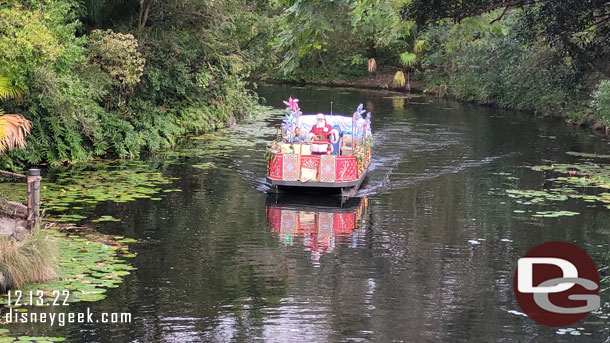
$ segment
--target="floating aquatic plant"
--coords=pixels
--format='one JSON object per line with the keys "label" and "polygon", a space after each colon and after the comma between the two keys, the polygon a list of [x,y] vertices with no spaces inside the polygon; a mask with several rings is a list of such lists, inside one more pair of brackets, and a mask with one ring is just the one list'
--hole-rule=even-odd
{"label": "floating aquatic plant", "polygon": [[[595,202],[610,203],[610,192],[603,191],[610,189],[610,165],[588,162],[580,163],[557,163],[527,167],[532,170],[552,173],[548,179],[552,187],[544,190],[532,190],[510,189],[506,191],[511,198],[515,198],[517,203],[527,205],[545,204],[551,201],[565,201],[569,199],[580,199],[586,202]],[[539,217],[551,217],[575,215],[579,213],[567,211],[550,212],[538,212],[532,216]],[[610,158],[610,155],[602,155],[572,152],[568,152],[567,154],[584,158]],[[610,209],[610,205],[605,206]]]}
{"label": "floating aquatic plant", "polygon": [[532,217],[551,217],[570,216],[574,216],[579,214],[579,212],[565,211],[539,211],[532,215]]}
{"label": "floating aquatic plant", "polygon": [[[121,260],[122,254],[129,254],[121,242],[136,242],[133,240],[124,238],[118,242],[110,237],[93,232],[69,230],[64,232],[54,229],[49,229],[49,234],[55,237],[59,242],[60,255],[59,262],[58,280],[42,283],[30,284],[20,289],[24,292],[42,290],[49,299],[53,298],[52,290],[67,290],[71,292],[67,302],[94,301],[102,300],[106,297],[105,293],[108,288],[115,288],[123,281],[123,277],[130,274],[135,268]],[[0,297],[0,305],[6,305],[8,300],[6,295]]]}
{"label": "floating aquatic plant", "polygon": [[114,216],[105,215],[97,219],[92,220],[92,222],[118,222],[121,220],[113,217]]}
{"label": "floating aquatic plant", "polygon": [[594,159],[610,159],[610,155],[604,154],[584,153],[580,152],[568,151],[570,152],[566,152],[566,154],[579,157]]}
{"label": "floating aquatic plant", "polygon": [[206,170],[212,168],[216,166],[213,162],[204,162],[206,163],[202,163],[193,165],[191,166],[200,169]]}
{"label": "floating aquatic plant", "polygon": [[39,343],[54,342],[63,342],[67,340],[62,337],[44,337],[34,336],[34,337],[22,335],[21,336],[13,337],[8,336],[11,332],[7,329],[0,329],[0,343],[16,343],[35,342]]}
{"label": "floating aquatic plant", "polygon": [[145,163],[130,163],[129,167],[113,168],[81,171],[73,171],[60,174],[54,183],[44,182],[41,194],[43,206],[50,212],[62,212],[76,204],[80,204],[85,207],[94,205],[103,201],[122,202],[132,201],[141,198],[149,198],[153,195],[162,191],[161,185],[171,184],[171,180],[167,179],[159,172],[151,171]]}

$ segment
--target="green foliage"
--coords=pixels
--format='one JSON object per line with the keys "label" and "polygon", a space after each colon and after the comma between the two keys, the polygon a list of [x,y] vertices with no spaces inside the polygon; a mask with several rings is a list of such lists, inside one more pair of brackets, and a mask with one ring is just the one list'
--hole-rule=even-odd
{"label": "green foliage", "polygon": [[416,54],[421,54],[424,50],[426,48],[427,42],[424,40],[415,40],[414,44],[413,45],[413,52]]}
{"label": "green foliage", "polygon": [[417,59],[417,54],[413,53],[407,51],[399,55],[399,58],[402,65],[406,67],[411,67],[415,66]]}
{"label": "green foliage", "polygon": [[20,89],[11,84],[11,79],[7,77],[0,76],[0,100],[4,100],[12,98],[20,98],[22,97],[24,92]]}
{"label": "green foliage", "polygon": [[284,1],[286,8],[281,25],[282,30],[274,43],[277,49],[283,53],[282,60],[279,67],[285,75],[299,68],[309,64],[326,68],[324,56],[336,53],[336,51],[329,52],[329,48],[336,48],[329,45],[340,40],[345,44],[344,49],[348,48],[351,37],[350,31],[345,29],[348,25],[348,18],[344,15],[349,9],[349,3],[343,0],[339,1],[309,0]]}
{"label": "green foliage", "polygon": [[130,34],[115,33],[111,30],[102,31],[100,30],[93,30],[89,36],[88,52],[93,63],[99,65],[100,69],[109,75],[116,87],[122,90],[131,90],[138,84],[143,74],[145,61],[138,49],[138,43],[134,36]]}
{"label": "green foliage", "polygon": [[404,4],[405,0],[381,1],[377,0],[339,1],[307,1],[303,0],[289,1],[275,1],[280,6],[285,6],[280,27],[281,31],[274,43],[282,61],[270,76],[277,78],[302,81],[316,81],[335,78],[352,79],[365,76],[370,58],[374,58],[381,72],[395,71],[395,67],[401,65],[399,54],[413,49],[415,42],[414,35],[415,31],[412,22],[402,20],[399,11]]}
{"label": "green foliage", "polygon": [[601,118],[605,121],[607,125],[610,123],[610,80],[602,80],[597,87],[597,89],[593,94],[592,106],[597,112]]}
{"label": "green foliage", "polygon": [[[592,112],[588,97],[593,87],[597,84],[599,75],[610,76],[609,52],[606,41],[610,35],[610,19],[607,0],[580,1],[576,0],[505,1],[489,0],[462,2],[443,0],[432,2],[424,0],[412,0],[405,4],[402,11],[404,19],[413,20],[420,25],[430,25],[427,34],[437,41],[433,43],[435,50],[430,49],[423,67],[434,70],[429,77],[436,83],[447,83],[451,92],[463,99],[481,99],[487,102],[495,102],[503,106],[533,108],[544,114],[561,114],[582,121],[601,116]],[[458,24],[449,24],[449,19]],[[469,63],[478,67],[469,67]]]}
{"label": "green foliage", "polygon": [[[297,81],[318,81],[338,78],[350,80],[368,75],[367,70],[391,74],[404,68],[417,78],[423,74],[433,84],[447,85],[449,92],[461,99],[476,100],[517,108],[533,108],[544,114],[569,113],[601,116],[601,106],[594,114],[589,96],[598,82],[591,71],[605,72],[607,57],[599,38],[607,37],[608,21],[601,17],[593,30],[590,24],[592,8],[599,8],[599,0],[576,5],[575,0],[541,1],[539,6],[530,6],[529,1],[517,2],[505,14],[502,2],[481,0],[462,4],[443,0],[433,4],[422,0],[272,0],[268,1],[232,0],[213,1],[181,0],[160,1],[146,0],[61,1],[57,0],[8,0],[0,3],[0,50],[0,74],[9,77],[11,89],[28,90],[22,101],[4,101],[2,105],[6,111],[22,114],[34,124],[27,148],[0,157],[1,167],[14,168],[33,163],[66,164],[106,155],[134,157],[146,151],[156,152],[174,147],[181,135],[211,131],[258,111],[257,98],[245,81],[251,75]],[[583,17],[561,17],[554,27],[545,27],[554,14],[565,14],[570,5]],[[6,93],[6,82],[0,79],[0,92]],[[459,24],[451,24],[444,18],[459,19]],[[406,84],[398,77],[397,84]]]}
{"label": "green foliage", "polygon": [[573,107],[578,99],[578,91],[584,86],[577,82],[578,76],[568,57],[555,49],[547,48],[543,44],[529,43],[518,38],[515,28],[517,17],[511,17],[500,23],[489,24],[494,14],[464,20],[461,24],[452,25],[444,24],[430,29],[424,34],[431,43],[422,65],[427,69],[426,77],[434,84],[446,84],[450,93],[463,100],[497,104],[504,107],[514,108],[533,109],[544,115],[556,115]]}
{"label": "green foliage", "polygon": [[[21,76],[37,66],[48,64],[53,64],[62,53],[64,48],[50,27],[45,25],[43,14],[39,11],[35,11],[24,8],[21,4],[13,3],[7,7],[5,2],[0,7],[0,26],[2,30],[0,37],[0,70],[0,75]],[[17,85],[24,85],[23,79],[16,79]]]}
{"label": "green foliage", "polygon": [[[185,1],[154,2],[146,21],[139,15],[145,2],[122,0],[67,2],[51,0],[29,0],[24,2],[9,1],[0,4],[1,22],[11,35],[0,35],[0,47],[6,53],[0,56],[0,75],[11,75],[12,86],[29,89],[22,103],[11,102],[3,106],[8,110],[22,113],[35,124],[26,149],[0,156],[0,166],[14,168],[27,164],[49,162],[54,165],[88,160],[93,157],[111,154],[122,157],[134,157],[145,151],[159,151],[174,147],[180,135],[208,132],[224,125],[233,117],[239,119],[258,111],[257,98],[243,80],[254,69],[273,62],[268,59],[273,27],[271,18],[266,19],[267,7],[242,0],[230,0],[217,2]],[[90,25],[113,23],[114,30],[92,30],[89,34],[80,24],[79,17]]]}
{"label": "green foliage", "polygon": [[[32,242],[30,250],[23,251],[19,259],[34,259],[29,255],[30,251],[35,254],[35,249],[41,249],[42,244],[52,245],[54,253],[47,250],[48,256],[41,252],[35,255],[40,259],[47,259],[39,262],[51,265],[57,270],[58,279],[41,283],[32,283],[21,287],[23,294],[27,294],[31,291],[35,294],[38,289],[44,291],[44,303],[53,303],[57,295],[52,291],[63,290],[70,290],[69,297],[59,297],[59,302],[75,303],[85,301],[98,301],[106,298],[105,294],[108,288],[117,288],[125,276],[136,269],[120,258],[129,255],[126,246],[118,244],[131,242],[135,240],[122,237],[118,241],[90,230],[80,229],[59,230],[54,228],[41,230],[41,237]],[[8,303],[6,296],[0,298],[0,306]]]}

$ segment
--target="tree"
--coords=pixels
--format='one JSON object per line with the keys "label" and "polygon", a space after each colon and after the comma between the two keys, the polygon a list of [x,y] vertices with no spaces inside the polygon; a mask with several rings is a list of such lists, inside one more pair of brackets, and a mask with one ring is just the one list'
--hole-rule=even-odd
{"label": "tree", "polygon": [[519,16],[522,36],[533,42],[541,40],[559,52],[565,52],[573,59],[574,69],[592,69],[610,76],[610,66],[607,62],[610,58],[610,48],[607,43],[610,36],[610,2],[606,0],[516,0],[512,1],[500,0],[466,0],[462,1],[446,0],[414,0],[403,7],[402,13],[404,20],[415,20],[418,24],[423,25],[435,22],[439,20],[448,19],[459,22],[463,19],[496,10],[503,9],[492,22],[502,19],[506,14],[514,9],[520,9]]}

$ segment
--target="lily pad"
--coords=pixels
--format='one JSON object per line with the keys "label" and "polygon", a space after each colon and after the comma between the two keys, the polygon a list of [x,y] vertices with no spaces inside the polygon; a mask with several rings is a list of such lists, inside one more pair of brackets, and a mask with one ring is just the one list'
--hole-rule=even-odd
{"label": "lily pad", "polygon": [[120,222],[121,220],[117,218],[111,217],[113,216],[104,215],[97,219],[91,221],[94,222]]}

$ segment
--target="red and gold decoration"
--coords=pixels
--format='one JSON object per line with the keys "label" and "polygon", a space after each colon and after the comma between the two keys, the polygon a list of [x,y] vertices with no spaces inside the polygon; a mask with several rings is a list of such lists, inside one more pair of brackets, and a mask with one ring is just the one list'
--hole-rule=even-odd
{"label": "red and gold decoration", "polygon": [[299,178],[299,156],[295,154],[283,154],[283,165],[282,169],[283,173],[283,180],[288,181],[297,181]]}
{"label": "red and gold decoration", "polygon": [[321,155],[320,158],[320,182],[336,182],[336,164],[337,164],[336,160],[337,156],[333,155]]}

